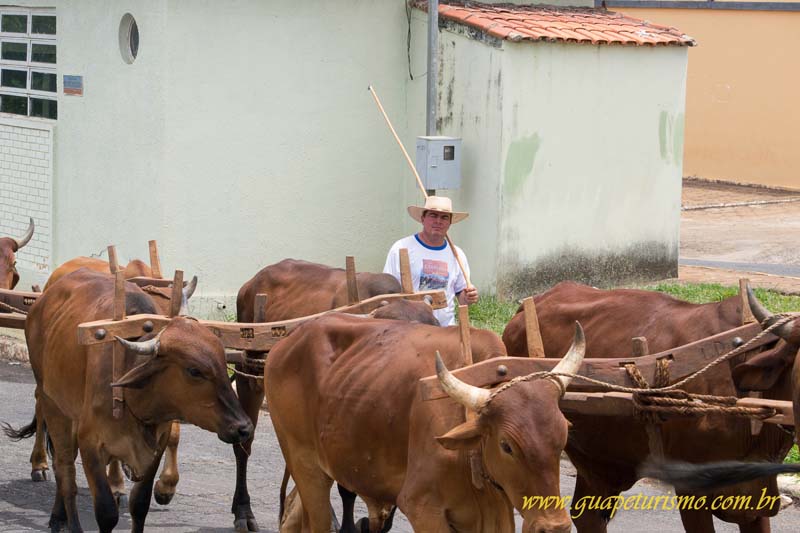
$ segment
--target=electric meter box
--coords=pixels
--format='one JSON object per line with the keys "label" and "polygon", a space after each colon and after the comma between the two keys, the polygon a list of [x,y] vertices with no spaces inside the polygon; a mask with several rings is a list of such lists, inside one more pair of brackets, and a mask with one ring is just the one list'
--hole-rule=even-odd
{"label": "electric meter box", "polygon": [[462,140],[458,138],[442,136],[419,136],[416,142],[416,167],[425,188],[429,190],[444,189],[459,189],[461,184],[461,146]]}

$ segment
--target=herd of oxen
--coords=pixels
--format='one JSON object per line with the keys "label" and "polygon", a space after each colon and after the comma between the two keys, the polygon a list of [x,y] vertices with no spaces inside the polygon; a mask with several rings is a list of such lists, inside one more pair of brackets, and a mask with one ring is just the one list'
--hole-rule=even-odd
{"label": "herd of oxen", "polygon": [[[249,358],[265,360],[263,381],[239,373],[232,388],[222,342],[183,309],[165,328],[134,339],[118,339],[125,347],[125,374],[113,383],[109,344],[92,347],[77,344],[77,325],[111,317],[115,282],[105,261],[78,257],[57,268],[26,318],[25,332],[36,385],[35,419],[29,426],[5,429],[10,438],[37,437],[31,459],[33,480],[47,479],[46,433],[57,489],[50,519],[51,530],[81,531],[76,505],[76,455],[80,453],[100,531],[111,531],[118,523],[123,470],[134,483],[128,499],[133,531],[142,531],[153,494],[161,505],[170,501],[178,479],[175,455],[181,420],[198,426],[233,444],[237,467],[232,509],[236,530],[257,531],[256,510],[251,508],[246,475],[256,424],[265,397],[286,464],[281,492],[281,531],[329,532],[339,520],[331,515],[330,490],[335,480],[344,503],[339,532],[389,531],[396,508],[404,513],[416,532],[514,532],[514,509],[522,515],[525,533],[570,531],[569,509],[524,507],[525,496],[560,494],[560,456],[564,450],[578,471],[573,502],[584,496],[613,496],[633,486],[650,452],[645,422],[636,418],[571,414],[568,421],[558,404],[569,377],[524,380],[492,391],[468,385],[447,371],[463,364],[458,327],[439,328],[428,303],[403,301],[385,306],[373,318],[332,312],[304,323],[266,353],[248,353]],[[743,309],[740,297],[703,305],[690,304],[659,293],[635,290],[601,290],[565,281],[534,298],[546,356],[563,358],[553,372],[576,373],[586,353],[593,358],[631,357],[631,338],[646,337],[653,352],[666,350],[741,326]],[[662,426],[664,456],[693,464],[720,461],[781,462],[793,442],[792,431],[770,424],[753,433],[749,419],[710,415],[667,419]],[[263,321],[277,321],[315,314],[348,303],[345,270],[287,258],[258,272],[242,286],[237,299],[238,322],[253,322],[255,294],[269,295]],[[689,392],[741,396],[757,391],[765,398],[792,399],[794,360],[800,346],[800,319],[779,328],[779,341],[744,363],[720,365],[686,387]],[[490,331],[471,329],[474,363],[498,356],[527,356],[523,313],[516,314],[500,337]],[[738,524],[742,532],[766,532],[777,509],[733,511],[680,510],[684,528],[691,532],[713,531],[712,515]],[[126,282],[126,314],[167,314],[171,291],[146,290]],[[12,290],[18,281],[14,254],[32,238],[34,221],[23,238],[0,238],[0,288]],[[710,488],[711,494],[776,495],[776,476],[757,477],[732,486]],[[400,283],[388,274],[358,274],[358,294],[363,297],[401,292]],[[606,532],[610,510],[588,510],[574,520],[580,532]],[[419,379],[436,374],[452,401],[422,401],[419,392]],[[124,416],[112,417],[112,388],[125,388]],[[146,263],[133,260],[125,269],[126,277],[151,275]],[[774,317],[750,294],[752,312],[766,325]],[[354,523],[353,503],[357,494],[366,504],[370,515]],[[166,466],[153,490],[157,471],[166,450]],[[472,478],[476,458],[483,479]],[[285,495],[289,476],[296,487]]]}

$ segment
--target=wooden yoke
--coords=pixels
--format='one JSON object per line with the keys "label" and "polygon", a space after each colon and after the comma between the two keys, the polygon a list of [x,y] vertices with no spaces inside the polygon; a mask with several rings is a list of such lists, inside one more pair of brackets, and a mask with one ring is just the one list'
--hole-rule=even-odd
{"label": "wooden yoke", "polygon": [[170,301],[170,312],[169,317],[171,318],[179,315],[183,296],[182,290],[183,290],[183,270],[176,270],[174,276]]}
{"label": "wooden yoke", "polygon": [[161,268],[157,245],[156,239],[148,241],[150,262],[151,272],[153,278],[162,278]]}
{"label": "wooden yoke", "polygon": [[[473,365],[473,357],[472,353],[469,314],[467,305],[458,305],[458,312],[459,329],[460,337],[460,342],[463,364],[462,368]],[[483,478],[483,468],[480,455],[478,450],[470,450],[469,455],[472,483],[476,489],[481,489],[484,487]],[[477,417],[477,413],[465,407],[465,419],[469,421],[473,420]]]}
{"label": "wooden yoke", "polygon": [[399,257],[401,281],[401,288],[402,292],[408,294],[414,292],[413,285],[413,279],[411,275],[409,254],[407,248],[401,248],[399,251]]}
{"label": "wooden yoke", "polygon": [[[663,460],[665,456],[663,444],[661,423],[657,421],[658,414],[654,415],[645,415],[645,428],[648,439],[648,445],[652,456],[656,459]],[[632,353],[633,357],[640,357],[649,355],[649,345],[646,337],[634,337],[632,340]]]}
{"label": "wooden yoke", "polygon": [[111,275],[115,275],[119,269],[118,261],[115,246],[110,244],[107,249],[109,260],[109,267]]}
{"label": "wooden yoke", "polygon": [[739,294],[741,302],[742,314],[742,326],[757,321],[750,308],[747,292],[747,286],[749,283],[749,279],[745,278],[739,278]]}
{"label": "wooden yoke", "polygon": [[357,303],[360,301],[357,284],[354,256],[346,256],[346,269],[347,291],[348,305]]}
{"label": "wooden yoke", "polygon": [[534,300],[533,296],[523,299],[523,311],[524,315],[527,344],[528,357],[534,357],[538,358],[545,357],[545,354]]}
{"label": "wooden yoke", "polygon": [[[126,310],[125,301],[125,287],[124,272],[120,270],[115,270],[115,278],[113,308],[113,320],[120,321],[124,319]],[[112,343],[112,382],[116,382],[121,378],[124,365],[125,347],[118,342]],[[114,387],[112,390],[112,411],[113,417],[117,419],[121,418],[124,399],[124,387]],[[109,245],[109,259],[114,247]]]}
{"label": "wooden yoke", "polygon": [[260,293],[256,294],[254,302],[254,317],[253,321],[256,323],[266,323],[266,307],[268,298],[266,294]]}

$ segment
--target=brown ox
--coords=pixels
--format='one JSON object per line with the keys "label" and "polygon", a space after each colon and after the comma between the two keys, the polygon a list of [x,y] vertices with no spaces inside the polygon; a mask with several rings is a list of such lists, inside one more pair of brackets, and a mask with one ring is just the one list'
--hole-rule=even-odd
{"label": "brown ox", "polygon": [[[545,352],[550,357],[560,352],[569,341],[568,327],[577,319],[585,328],[589,358],[632,357],[632,337],[647,337],[651,354],[663,351],[740,326],[742,322],[741,298],[733,297],[720,302],[698,305],[685,302],[657,292],[634,290],[600,290],[567,281],[536,297],[535,301]],[[573,425],[566,451],[579,472],[573,502],[584,496],[608,497],[630,488],[638,480],[637,468],[650,454],[645,426],[640,420],[623,417],[569,416]],[[672,418],[662,425],[663,445],[666,458],[696,463],[725,460],[781,461],[791,445],[792,437],[775,425],[765,424],[758,435],[751,434],[750,420],[720,415],[711,415],[695,418]],[[741,395],[745,390],[762,391],[765,398],[788,400],[791,396],[790,369],[800,345],[796,321],[793,329],[784,326],[783,337],[775,347],[758,355],[746,363],[720,365],[686,386],[687,392],[727,396]],[[741,532],[769,532],[769,518],[779,510],[774,508],[757,511],[714,511],[714,515],[723,520],[738,523]],[[510,322],[502,336],[510,354],[527,353],[523,314],[519,313]],[[774,477],[737,485],[734,490],[718,491],[713,495],[760,496],[763,489],[770,495],[778,495]],[[690,532],[713,532],[712,512],[681,509],[681,516],[685,529]],[[586,510],[574,521],[580,532],[605,532],[610,511]],[[765,318],[763,309],[751,295],[751,307],[757,317]]]}
{"label": "brown ox", "polygon": [[[154,494],[157,502],[163,505],[168,504],[174,496],[179,478],[177,458],[177,449],[180,438],[180,424],[176,421],[171,430],[164,468],[155,486]],[[64,263],[55,269],[48,279],[44,289],[45,291],[64,276],[82,268],[110,276],[109,262],[96,258],[78,257]],[[39,405],[37,401],[37,420],[40,425],[36,429],[36,436],[30,460],[32,466],[31,477],[33,481],[43,481],[47,479],[48,466],[43,432],[41,425],[43,419],[39,411]],[[168,315],[170,311],[171,297],[171,289],[165,288],[150,287],[145,290],[150,294],[159,314]],[[114,494],[118,498],[125,493],[125,485],[121,465],[116,460],[109,465],[109,480]],[[125,279],[136,277],[151,277],[152,272],[149,266],[141,260],[132,259],[123,271]],[[194,277],[184,294],[187,299],[192,296],[198,278]]]}
{"label": "brown ox", "polygon": [[[237,297],[237,317],[239,322],[254,322],[255,294],[264,294],[268,296],[265,314],[265,321],[279,321],[311,315],[347,305],[347,283],[345,270],[300,260],[286,259],[264,268],[242,286]],[[237,465],[236,487],[232,504],[235,528],[239,531],[258,531],[258,525],[251,508],[246,480],[247,462],[251,452],[252,440],[234,447]],[[423,323],[439,325],[429,306],[421,303],[400,301],[378,309],[373,315],[377,317],[419,321]],[[357,282],[359,297],[365,299],[383,294],[394,294],[402,291],[399,283],[391,274],[357,273]],[[237,392],[243,407],[255,426],[258,420],[259,411],[264,399],[264,388],[258,381],[236,376]],[[248,357],[263,358],[264,353],[247,353]]]}
{"label": "brown ox", "polygon": [[[81,268],[86,268],[93,271],[108,274],[110,274],[110,267],[109,262],[98,258],[82,257],[77,257],[64,263],[54,270],[50,276],[45,286],[45,290],[65,275],[75,271]],[[152,272],[149,266],[144,262],[138,259],[133,259],[127,264],[123,270],[125,279],[130,279],[136,277],[152,277]]]}
{"label": "brown ox", "polygon": [[[34,232],[34,221],[30,217],[29,226],[26,232],[22,237],[18,239],[10,237],[0,237],[0,289],[13,289],[19,281],[19,275],[16,269],[16,260],[15,253],[30,241]],[[1,308],[0,312],[4,312]]]}
{"label": "brown ox", "polygon": [[[106,465],[115,458],[128,465],[136,482],[128,502],[134,531],[142,531],[150,503],[153,481],[170,433],[172,420],[182,419],[215,433],[225,442],[235,443],[250,438],[253,427],[240,406],[228,379],[223,346],[215,336],[193,319],[181,316],[175,318],[153,338],[139,342],[120,341],[127,347],[124,367],[129,370],[113,385],[111,345],[88,347],[77,343],[76,331],[79,323],[112,317],[114,280],[109,276],[81,269],[64,277],[45,292],[32,307],[26,322],[26,338],[46,426],[53,443],[57,492],[50,520],[50,528],[55,531],[65,526],[72,531],[81,531],[76,505],[75,458],[79,451],[94,503],[95,515],[100,531],[111,531],[117,524],[119,512],[106,475]],[[150,297],[135,285],[126,282],[126,314],[155,313],[157,309]],[[125,387],[124,415],[118,420],[112,417],[112,387]],[[34,423],[16,433],[29,432]]]}
{"label": "brown ox", "polygon": [[[328,532],[330,527],[329,494],[333,479],[365,498],[370,510],[370,532],[380,531],[384,517],[375,511],[396,504],[417,532],[514,532],[513,508],[523,514],[525,533],[567,532],[571,525],[564,509],[524,509],[524,496],[559,496],[559,457],[567,439],[568,423],[558,408],[561,387],[549,380],[521,381],[493,395],[491,391],[467,385],[450,375],[445,366],[458,367],[463,363],[458,329],[380,320],[370,321],[344,315],[330,315],[311,321],[273,347],[265,367],[266,390],[274,427],[285,459],[302,499],[307,527],[314,533]],[[419,395],[419,379],[435,373],[456,403],[448,401],[424,402]],[[555,371],[576,371],[582,359],[582,341],[576,333],[576,344]],[[470,451],[476,450],[485,471],[484,488],[476,489],[471,482]],[[498,342],[489,353],[474,354],[476,360],[503,353]],[[464,407],[478,415],[464,423]],[[442,357],[435,363],[437,350]]]}

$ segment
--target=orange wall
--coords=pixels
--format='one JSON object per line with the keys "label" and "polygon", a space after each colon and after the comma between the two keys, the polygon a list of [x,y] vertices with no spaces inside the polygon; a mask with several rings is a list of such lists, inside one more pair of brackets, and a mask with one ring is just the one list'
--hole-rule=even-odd
{"label": "orange wall", "polygon": [[609,9],[658,24],[676,27],[697,40],[699,46],[689,49],[684,159],[684,175],[703,178],[795,188],[800,187],[800,12],[613,8]]}

